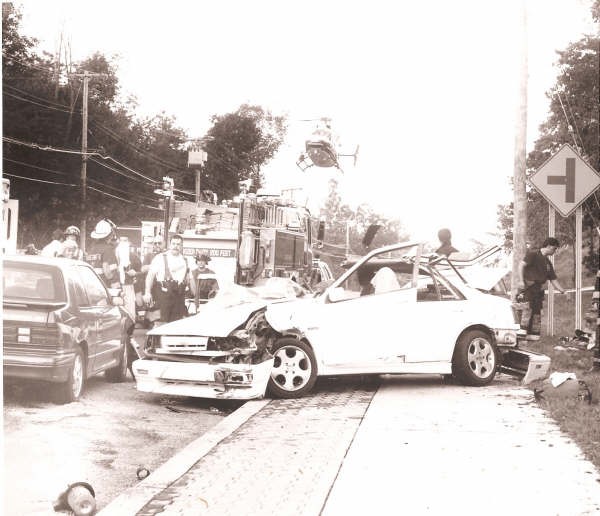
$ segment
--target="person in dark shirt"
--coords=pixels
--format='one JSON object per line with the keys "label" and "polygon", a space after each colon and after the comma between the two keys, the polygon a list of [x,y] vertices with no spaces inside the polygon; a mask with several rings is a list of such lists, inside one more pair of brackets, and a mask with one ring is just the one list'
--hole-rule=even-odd
{"label": "person in dark shirt", "polygon": [[193,272],[193,279],[196,286],[195,291],[195,305],[198,310],[199,305],[207,302],[215,296],[218,290],[218,282],[216,279],[214,271],[208,268],[208,262],[212,259],[206,254],[200,254],[196,259],[197,268]]}
{"label": "person in dark shirt", "polygon": [[441,245],[436,251],[436,254],[441,255],[449,256],[453,253],[458,252],[458,250],[452,246],[451,239],[451,233],[449,229],[443,228],[438,231],[438,237],[440,241]]}
{"label": "person in dark shirt", "polygon": [[560,244],[556,238],[550,237],[545,240],[539,250],[528,250],[523,260],[519,265],[517,287],[523,295],[523,300],[527,302],[528,306],[521,314],[521,329],[527,330],[527,340],[539,340],[541,331],[541,314],[544,297],[544,286],[549,280],[559,293],[564,293],[564,290],[558,281],[552,264],[548,257],[554,255]]}

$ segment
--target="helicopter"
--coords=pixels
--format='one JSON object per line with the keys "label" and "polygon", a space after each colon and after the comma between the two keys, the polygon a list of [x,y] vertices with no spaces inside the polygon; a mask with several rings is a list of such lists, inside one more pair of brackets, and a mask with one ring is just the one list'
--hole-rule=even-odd
{"label": "helicopter", "polygon": [[336,152],[340,145],[338,135],[333,132],[331,128],[331,118],[323,117],[319,119],[310,119],[301,121],[317,121],[317,125],[310,136],[305,142],[305,152],[301,154],[296,162],[296,164],[303,172],[312,166],[323,167],[334,167],[343,172],[340,166],[338,158],[345,156],[354,158],[354,165],[356,165],[357,156],[359,147],[357,144],[354,154],[343,154]]}

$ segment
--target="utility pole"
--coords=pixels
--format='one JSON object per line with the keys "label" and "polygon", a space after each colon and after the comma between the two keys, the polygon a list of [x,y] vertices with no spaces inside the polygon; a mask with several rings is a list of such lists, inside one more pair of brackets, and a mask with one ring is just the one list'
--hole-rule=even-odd
{"label": "utility pole", "polygon": [[516,121],[513,180],[514,184],[513,255],[511,289],[511,297],[514,302],[517,294],[518,268],[526,253],[527,213],[526,170],[527,107],[528,63],[527,26],[527,5],[526,0],[521,0],[521,14],[522,18],[521,39],[520,80],[519,96]]}
{"label": "utility pole", "polygon": [[88,117],[88,107],[89,79],[93,77],[106,77],[108,74],[98,73],[91,73],[86,71],[81,74],[72,74],[75,76],[83,78],[82,109],[82,141],[81,188],[81,209],[82,215],[81,224],[80,247],[85,254],[86,248],[86,241],[87,231],[86,222],[87,200],[87,160],[88,156],[87,147]]}
{"label": "utility pole", "polygon": [[87,71],[83,73],[83,94],[82,125],[82,154],[81,177],[81,205],[82,215],[80,241],[80,245],[83,252],[85,253],[86,249],[86,240],[87,232],[86,221],[87,199],[87,138],[88,116],[88,84],[90,76]]}

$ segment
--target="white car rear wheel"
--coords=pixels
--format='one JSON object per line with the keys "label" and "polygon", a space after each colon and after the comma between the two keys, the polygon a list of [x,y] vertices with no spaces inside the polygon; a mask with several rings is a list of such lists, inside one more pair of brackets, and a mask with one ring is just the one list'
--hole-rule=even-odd
{"label": "white car rear wheel", "polygon": [[273,397],[282,398],[294,398],[302,396],[311,390],[316,380],[317,374],[316,360],[312,349],[305,343],[292,337],[283,337],[276,342],[272,351],[274,358],[274,363],[268,385],[268,390]]}

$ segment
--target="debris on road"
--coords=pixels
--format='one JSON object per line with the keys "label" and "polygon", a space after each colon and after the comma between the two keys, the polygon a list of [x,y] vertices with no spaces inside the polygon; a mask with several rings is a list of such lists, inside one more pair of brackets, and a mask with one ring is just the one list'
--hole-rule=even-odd
{"label": "debris on road", "polygon": [[69,485],[65,491],[61,493],[57,499],[53,504],[54,512],[67,511],[71,511],[76,516],[89,516],[95,514],[96,508],[95,492],[91,485],[85,482],[77,482]]}
{"label": "debris on road", "polygon": [[137,475],[138,480],[142,480],[146,478],[150,475],[150,470],[144,467],[139,467],[136,472],[136,477]]}
{"label": "debris on road", "polygon": [[575,373],[563,372],[554,372],[545,380],[541,383],[542,388],[534,388],[534,400],[539,401],[550,399],[568,398],[577,399],[580,401],[586,401],[591,404],[592,402],[592,396],[591,391],[586,383],[582,380],[578,380]]}

